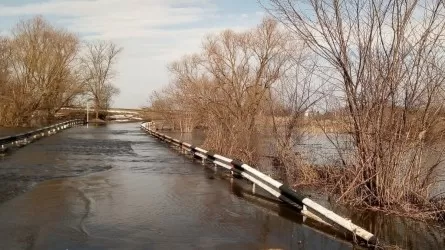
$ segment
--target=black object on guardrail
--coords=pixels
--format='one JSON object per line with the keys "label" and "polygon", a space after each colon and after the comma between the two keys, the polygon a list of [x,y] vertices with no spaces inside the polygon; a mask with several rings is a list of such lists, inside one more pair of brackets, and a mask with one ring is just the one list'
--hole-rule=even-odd
{"label": "black object on guardrail", "polygon": [[42,137],[50,135],[55,133],[58,131],[66,129],[72,127],[76,125],[84,125],[84,119],[74,119],[76,120],[71,120],[59,123],[41,128],[27,132],[19,134],[0,138],[0,153],[5,151],[11,146],[23,146],[33,141]]}
{"label": "black object on guardrail", "polygon": [[320,205],[304,195],[297,192],[288,186],[272,178],[244,163],[238,160],[234,160],[214,153],[184,142],[177,140],[153,130],[149,127],[150,123],[142,123],[141,128],[151,135],[169,143],[179,147],[183,151],[187,151],[200,158],[204,161],[209,161],[232,172],[240,175],[254,184],[259,186],[272,195],[286,203],[295,207],[304,215],[318,221],[331,226],[336,225],[352,234],[355,238],[357,236],[368,244],[368,246],[373,246],[377,245],[377,237],[366,230],[356,225],[349,220]]}

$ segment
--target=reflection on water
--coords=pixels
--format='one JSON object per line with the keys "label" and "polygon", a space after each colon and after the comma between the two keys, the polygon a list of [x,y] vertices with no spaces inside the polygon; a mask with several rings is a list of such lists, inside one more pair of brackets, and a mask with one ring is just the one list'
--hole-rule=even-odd
{"label": "reflection on water", "polygon": [[339,156],[338,150],[341,150],[341,153],[346,156],[350,151],[353,147],[350,144],[350,136],[345,134],[341,135],[328,134],[328,135],[319,133],[315,134],[306,134],[302,137],[300,142],[296,145],[295,149],[299,152],[304,154],[308,159],[311,163],[319,165],[333,165],[341,163],[341,158]]}
{"label": "reflection on water", "polygon": [[310,220],[302,224],[303,218],[297,213],[261,193],[254,195],[249,192],[250,185],[242,180],[228,180],[225,173],[208,168],[196,163],[141,132],[136,124],[114,124],[106,127],[74,128],[36,142],[7,156],[0,160],[0,176],[3,180],[21,182],[32,188],[26,193],[19,195],[0,204],[0,240],[2,249],[263,249],[271,248],[292,249],[344,249],[352,248],[351,244],[326,233],[324,229],[310,227]]}
{"label": "reflection on water", "polygon": [[370,212],[354,213],[351,220],[361,220],[362,224],[367,225],[367,227],[378,235],[382,235],[381,239],[385,241],[385,244],[401,246],[406,249],[445,249],[445,240],[444,229],[439,227],[433,223],[428,223],[391,215],[386,215],[382,213]]}
{"label": "reflection on water", "polygon": [[346,215],[352,221],[377,235],[382,244],[386,246],[397,246],[403,249],[445,249],[445,229],[440,225],[434,222],[424,222],[404,217],[386,214],[382,212],[363,210],[356,210],[337,205],[330,203],[325,195],[313,194],[312,199],[340,214]]}
{"label": "reflection on water", "polygon": [[[324,205],[350,218],[356,223],[374,233],[383,241],[385,245],[399,246],[405,249],[445,249],[445,230],[442,225],[432,222],[427,223],[393,215],[386,215],[385,213],[368,211],[358,211],[340,207],[334,206],[328,202],[327,196],[314,193],[313,190],[306,190],[306,193],[312,193],[315,200]],[[318,164],[332,164],[339,159],[335,148],[324,134],[311,134],[302,138],[301,143],[297,145],[297,149],[302,150],[307,154],[312,162]],[[183,134],[184,141],[189,141],[197,145],[204,139],[203,133],[191,134]],[[351,146],[346,143],[346,138],[339,136],[335,142],[345,150]],[[244,190],[242,193],[234,192],[247,200],[251,200],[251,196],[246,196]],[[254,203],[263,205],[265,201],[257,202],[260,200],[255,196]],[[443,181],[442,186],[438,187],[436,192],[445,190]],[[442,166],[438,168],[442,173],[445,168],[445,164],[442,162]],[[178,139],[180,134],[171,133],[171,135]],[[261,166],[263,171],[268,171],[267,166]],[[273,211],[273,207],[267,205],[268,211]],[[287,217],[283,213],[279,213],[280,216]],[[295,218],[290,219],[294,221],[299,221]]]}

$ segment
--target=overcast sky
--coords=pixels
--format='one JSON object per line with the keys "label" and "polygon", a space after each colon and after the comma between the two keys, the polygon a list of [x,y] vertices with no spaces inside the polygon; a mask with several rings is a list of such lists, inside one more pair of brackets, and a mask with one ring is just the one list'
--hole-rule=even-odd
{"label": "overcast sky", "polygon": [[115,85],[121,89],[121,93],[114,101],[113,107],[134,108],[147,104],[148,98],[152,91],[160,88],[169,82],[169,74],[166,67],[168,63],[179,58],[185,54],[198,51],[201,46],[201,39],[207,34],[218,32],[227,28],[238,30],[243,30],[257,25],[264,15],[264,11],[255,0],[0,0],[0,33],[5,34],[20,19],[30,18],[36,15],[42,15],[54,25],[60,27],[64,27],[78,34],[85,40],[101,39],[110,40],[124,48],[117,66],[118,76],[115,80]]}

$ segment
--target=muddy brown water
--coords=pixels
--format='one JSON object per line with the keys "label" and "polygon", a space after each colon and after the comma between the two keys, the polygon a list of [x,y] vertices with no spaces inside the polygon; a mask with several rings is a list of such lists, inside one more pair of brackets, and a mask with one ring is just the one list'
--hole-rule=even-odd
{"label": "muddy brown water", "polygon": [[[303,193],[310,195],[312,199],[346,217],[351,218],[354,223],[356,223],[374,233],[378,236],[384,247],[397,247],[403,249],[445,249],[445,225],[432,222],[423,222],[398,216],[388,215],[384,213],[368,211],[358,211],[350,208],[340,207],[329,201],[327,194],[323,191],[313,190],[304,190]],[[296,145],[296,150],[304,153],[313,164],[336,164],[340,159],[335,148],[327,137],[322,134],[306,134],[302,139],[300,143]],[[204,142],[205,133],[199,130],[192,133],[187,133],[183,134],[169,131],[162,132],[175,138],[179,138],[184,141],[190,142],[195,145],[200,145]],[[273,168],[270,167],[271,163],[269,158],[263,161],[266,166],[260,166],[261,170],[268,173],[273,174]],[[348,135],[340,135],[337,142],[343,150],[351,147],[342,136],[346,137]],[[445,192],[445,184],[441,183],[443,185],[433,192]],[[442,163],[441,171],[445,171],[445,163]]]}
{"label": "muddy brown water", "polygon": [[[339,234],[301,217],[298,213],[261,192],[251,193],[251,186],[243,180],[229,178],[223,171],[204,166],[180,154],[166,145],[143,133],[136,124],[112,124],[104,127],[76,127],[37,141],[23,148],[11,152],[0,158],[0,192],[3,196],[0,205],[0,249],[271,249],[349,249],[356,248]],[[379,237],[390,243],[411,249],[444,249],[444,237],[440,230],[426,224],[389,216],[385,217],[369,213],[355,213],[350,216],[358,223],[375,231]]]}
{"label": "muddy brown water", "polygon": [[[250,185],[241,180],[230,181],[223,173],[200,165],[140,131],[138,124],[114,124],[104,127],[81,127],[73,128],[43,139],[6,155],[0,161],[0,182],[20,183],[20,192],[5,199],[0,205],[0,249],[265,249],[269,248],[294,249],[343,249],[352,248],[351,244],[303,223],[299,214],[265,197],[254,195],[249,192]],[[7,187],[3,187],[1,192],[8,192]]]}
{"label": "muddy brown water", "polygon": [[0,127],[0,138],[14,135],[26,132],[32,130],[32,128],[4,128]]}

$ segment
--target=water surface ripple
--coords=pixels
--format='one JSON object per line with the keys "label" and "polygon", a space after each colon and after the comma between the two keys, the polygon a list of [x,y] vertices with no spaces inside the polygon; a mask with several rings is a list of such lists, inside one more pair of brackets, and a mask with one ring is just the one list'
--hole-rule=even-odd
{"label": "water surface ripple", "polygon": [[230,181],[221,173],[196,163],[141,132],[136,124],[115,124],[104,127],[77,127],[35,142],[0,159],[0,176],[3,187],[0,191],[18,193],[7,196],[0,205],[0,249],[270,249],[339,249],[352,248],[350,244],[308,226],[299,215],[265,196],[250,194],[248,184],[241,180]]}

